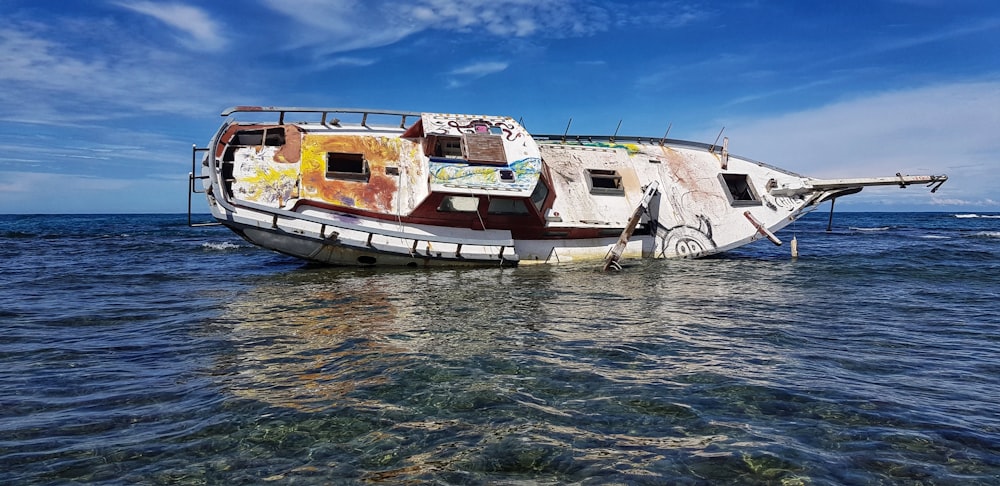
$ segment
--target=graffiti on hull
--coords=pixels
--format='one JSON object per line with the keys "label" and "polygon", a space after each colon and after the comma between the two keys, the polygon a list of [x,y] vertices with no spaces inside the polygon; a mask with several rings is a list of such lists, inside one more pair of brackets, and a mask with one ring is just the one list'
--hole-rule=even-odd
{"label": "graffiti on hull", "polygon": [[296,195],[296,189],[298,174],[298,164],[277,162],[280,147],[270,146],[239,147],[234,153],[233,170],[233,177],[235,181],[232,186],[233,193],[240,199],[276,207],[281,205]]}
{"label": "graffiti on hull", "polygon": [[[438,162],[432,161],[430,165],[431,183],[456,187],[501,190],[514,190],[521,191],[531,189],[538,178],[541,170],[541,159],[530,157],[513,162],[507,167],[500,168],[489,166],[481,166],[450,162]],[[507,179],[502,179],[500,173],[503,169],[513,173]],[[508,179],[513,176],[513,180]]]}
{"label": "graffiti on hull", "polygon": [[[336,205],[389,213],[394,212],[398,203],[396,196],[398,191],[397,176],[387,174],[386,167],[419,167],[418,163],[413,162],[418,156],[417,145],[397,138],[360,136],[311,136],[307,135],[302,142],[302,183],[303,197],[327,202]],[[364,160],[367,180],[340,179],[329,176],[327,161],[328,154],[360,154]],[[412,177],[419,176],[407,173]]]}
{"label": "graffiti on hull", "polygon": [[717,252],[717,245],[713,240],[711,223],[704,215],[698,215],[698,226],[680,225],[668,228],[658,224],[657,231],[657,237],[660,241],[658,257],[663,258],[679,257],[684,258],[696,258]]}

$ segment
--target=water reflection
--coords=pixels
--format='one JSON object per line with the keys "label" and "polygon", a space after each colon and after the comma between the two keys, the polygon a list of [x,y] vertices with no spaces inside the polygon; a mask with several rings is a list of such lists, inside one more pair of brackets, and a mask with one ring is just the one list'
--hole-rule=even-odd
{"label": "water reflection", "polygon": [[[761,370],[781,360],[773,346],[794,338],[783,329],[788,313],[809,297],[792,288],[792,271],[785,265],[764,266],[735,262],[666,262],[656,269],[638,269],[620,274],[602,274],[588,267],[389,272],[370,273],[335,269],[306,269],[272,277],[229,304],[225,315],[236,348],[233,365],[240,377],[231,383],[236,393],[278,405],[309,410],[320,409],[358,387],[386,384],[397,371],[424,364],[453,365],[461,369],[502,360],[515,367],[521,362],[584,373],[599,373],[602,378],[622,382],[674,381],[684,375],[704,373],[767,381]],[[752,367],[752,376],[742,372]]]}
{"label": "water reflection", "polygon": [[[955,417],[953,436],[926,431],[926,423],[943,423],[942,410],[955,410],[948,393],[927,388],[921,366],[943,360],[940,335],[928,342],[899,316],[913,316],[896,287],[871,280],[870,272],[852,272],[830,262],[735,258],[640,263],[620,273],[602,273],[588,266],[530,267],[510,269],[377,271],[299,268],[261,281],[230,304],[222,323],[232,348],[218,364],[219,386],[250,404],[245,435],[233,439],[255,451],[295,447],[267,467],[276,477],[289,478],[319,474],[386,482],[417,481],[472,483],[520,477],[551,481],[638,482],[678,476],[703,481],[847,483],[908,480],[928,475],[927,468],[898,468],[900,447],[908,460],[935,465],[951,464],[942,450],[982,441],[982,434]],[[948,468],[983,469],[990,459],[977,452]],[[893,344],[899,338],[924,351],[918,356]],[[906,323],[903,329],[879,328],[880,318]],[[975,395],[967,401],[976,410],[986,410],[987,400]],[[949,377],[934,377],[940,389],[957,386]]]}
{"label": "water reflection", "polygon": [[237,396],[263,401],[273,405],[308,411],[322,410],[336,404],[355,388],[384,383],[386,378],[379,370],[392,364],[384,362],[385,358],[404,354],[386,338],[396,321],[397,310],[385,291],[363,279],[354,279],[347,275],[315,271],[300,271],[271,277],[229,303],[224,318],[235,350],[224,365],[230,372],[226,385]]}
{"label": "water reflection", "polygon": [[[802,294],[791,291],[789,265],[710,260],[690,262],[655,262],[620,273],[605,274],[588,267],[532,267],[512,269],[376,272],[330,269],[301,269],[261,282],[227,308],[234,348],[224,386],[235,395],[293,410],[355,417],[353,434],[326,432],[351,445],[343,460],[361,463],[368,479],[435,478],[508,472],[625,477],[681,470],[725,457],[726,467],[744,468],[747,462],[731,453],[730,446],[753,443],[755,434],[737,417],[726,415],[766,392],[770,373],[785,362],[774,345],[792,338],[783,334],[780,310],[796,306]],[[313,431],[318,443],[331,437]]]}

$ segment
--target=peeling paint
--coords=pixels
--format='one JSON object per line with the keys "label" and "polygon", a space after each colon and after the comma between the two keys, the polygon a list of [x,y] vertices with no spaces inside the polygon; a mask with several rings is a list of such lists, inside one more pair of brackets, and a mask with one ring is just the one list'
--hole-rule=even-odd
{"label": "peeling paint", "polygon": [[241,199],[278,207],[295,195],[295,189],[298,176],[298,164],[291,164],[274,161],[280,148],[272,146],[244,147],[238,149],[234,155],[234,165],[233,174],[236,180],[233,186],[233,191]]}
{"label": "peeling paint", "polygon": [[[359,209],[386,212],[396,211],[397,177],[386,174],[386,166],[413,165],[413,161],[409,160],[415,153],[413,143],[397,138],[343,135],[328,136],[307,134],[303,137],[302,148],[302,170],[303,196],[337,205]],[[367,162],[370,175],[367,182],[348,180],[331,179],[326,177],[326,155],[331,152],[342,153],[363,154]]]}

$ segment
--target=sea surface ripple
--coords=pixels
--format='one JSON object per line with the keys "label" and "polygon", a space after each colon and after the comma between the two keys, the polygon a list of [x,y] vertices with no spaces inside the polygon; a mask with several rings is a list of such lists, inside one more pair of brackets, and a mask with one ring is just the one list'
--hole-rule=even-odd
{"label": "sea surface ripple", "polygon": [[809,215],[778,235],[798,240],[800,257],[763,241],[713,259],[629,262],[621,273],[601,273],[595,264],[461,270],[378,270],[316,267],[250,246],[222,228],[187,228],[184,215],[0,216],[0,319],[0,483],[7,484],[353,484],[1000,484],[1000,415],[995,404],[1000,384],[1000,218],[944,213],[842,213],[828,233],[826,214]]}

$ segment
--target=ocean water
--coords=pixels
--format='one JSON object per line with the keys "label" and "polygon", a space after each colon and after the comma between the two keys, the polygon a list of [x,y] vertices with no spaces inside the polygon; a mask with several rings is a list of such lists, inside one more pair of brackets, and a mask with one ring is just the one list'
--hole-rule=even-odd
{"label": "ocean water", "polygon": [[[829,233],[826,213],[816,212],[778,234],[787,243],[779,248],[764,240],[714,259],[628,262],[621,273],[601,273],[597,264],[463,270],[375,270],[317,267],[248,245],[221,227],[188,228],[183,215],[0,216],[0,484],[805,484],[1000,484],[1000,216],[987,214],[921,213],[837,213]],[[800,257],[791,259],[787,242],[796,236]]]}

